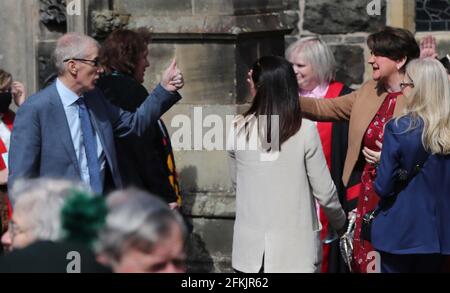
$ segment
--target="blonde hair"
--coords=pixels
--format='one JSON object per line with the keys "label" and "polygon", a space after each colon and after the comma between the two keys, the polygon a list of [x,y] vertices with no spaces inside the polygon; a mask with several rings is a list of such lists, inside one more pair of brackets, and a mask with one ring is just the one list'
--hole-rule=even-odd
{"label": "blonde hair", "polygon": [[317,36],[312,37],[306,37],[299,40],[290,45],[285,52],[285,56],[288,61],[292,63],[295,56],[301,54],[306,62],[311,65],[312,69],[319,84],[330,83],[335,79],[336,69],[336,61],[334,55],[328,45]]}
{"label": "blonde hair", "polygon": [[431,58],[413,60],[407,67],[406,72],[407,76],[412,79],[414,86],[410,94],[406,97],[407,101],[406,112],[414,118],[408,130],[414,128],[419,118],[423,119],[424,127],[422,137],[422,142],[425,149],[433,154],[440,154],[445,155],[450,154],[450,93],[449,82],[446,70],[440,62]]}
{"label": "blonde hair", "polygon": [[11,84],[12,79],[12,75],[9,73],[1,69],[0,70],[0,89],[4,89],[9,85]]}

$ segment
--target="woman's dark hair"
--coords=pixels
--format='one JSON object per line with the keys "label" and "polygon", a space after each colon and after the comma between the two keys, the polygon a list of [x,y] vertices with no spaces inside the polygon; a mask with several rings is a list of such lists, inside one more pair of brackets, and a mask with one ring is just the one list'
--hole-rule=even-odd
{"label": "woman's dark hair", "polygon": [[262,130],[269,137],[267,141],[271,141],[272,126],[270,117],[277,114],[279,118],[279,147],[300,130],[302,121],[302,114],[299,101],[297,80],[291,63],[280,57],[274,56],[267,56],[259,59],[253,66],[252,78],[255,85],[256,95],[250,108],[244,115],[246,117],[253,114],[257,117],[263,116],[267,116],[267,128]]}
{"label": "woman's dark hair", "polygon": [[103,43],[99,53],[100,63],[104,66],[107,73],[114,71],[118,71],[124,74],[133,75],[140,58],[147,48],[150,41],[150,35],[148,31],[141,29],[135,31],[123,29],[119,29],[111,33]]}
{"label": "woman's dark hair", "polygon": [[369,35],[367,42],[368,46],[374,55],[383,56],[395,61],[398,61],[406,57],[407,59],[405,64],[401,70],[405,70],[407,64],[414,59],[418,58],[420,55],[420,48],[412,33],[405,29],[390,27],[389,26],[376,33]]}

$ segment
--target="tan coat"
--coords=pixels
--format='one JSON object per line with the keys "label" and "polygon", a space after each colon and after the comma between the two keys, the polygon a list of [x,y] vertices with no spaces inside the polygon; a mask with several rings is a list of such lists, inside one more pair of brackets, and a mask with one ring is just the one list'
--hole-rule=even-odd
{"label": "tan coat", "polygon": [[[332,99],[324,99],[300,98],[302,111],[306,118],[316,121],[330,121],[349,120],[349,137],[347,154],[343,172],[343,181],[346,186],[348,181],[362,150],[362,144],[363,138],[368,127],[388,94],[384,89],[380,89],[375,81],[368,81],[361,88],[347,95]],[[404,96],[398,96],[394,116],[400,115],[405,107]]]}
{"label": "tan coat", "polygon": [[276,160],[261,159],[261,151],[229,150],[231,178],[236,189],[236,218],[233,238],[232,267],[240,271],[250,273],[259,273],[264,257],[264,268],[267,273],[292,272],[320,272],[322,246],[320,236],[321,225],[317,215],[316,200],[323,207],[332,227],[338,230],[342,228],[346,220],[346,216],[340,205],[335,187],[327,167],[316,125],[311,121],[304,119],[300,131],[283,144]]}

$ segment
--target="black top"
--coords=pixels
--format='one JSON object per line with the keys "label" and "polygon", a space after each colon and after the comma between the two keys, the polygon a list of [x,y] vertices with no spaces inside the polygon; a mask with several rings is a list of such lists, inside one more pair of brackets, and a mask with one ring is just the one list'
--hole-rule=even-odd
{"label": "black top", "polygon": [[[143,136],[130,135],[125,138],[119,138],[115,139],[118,163],[124,186],[125,187],[136,187],[142,189],[159,196],[168,203],[177,202],[177,195],[169,180],[172,172],[168,169],[167,160],[168,155],[172,155],[171,145],[163,122],[160,120],[154,126],[150,127]],[[100,78],[97,85],[104,93],[107,99],[113,104],[129,112],[135,112],[149,95],[148,91],[137,81],[130,76],[114,73]]]}

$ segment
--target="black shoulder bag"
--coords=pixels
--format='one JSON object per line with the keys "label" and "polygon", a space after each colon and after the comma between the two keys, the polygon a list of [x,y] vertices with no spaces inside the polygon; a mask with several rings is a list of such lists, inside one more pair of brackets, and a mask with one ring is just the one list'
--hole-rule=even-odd
{"label": "black shoulder bag", "polygon": [[425,162],[422,164],[417,164],[411,174],[408,174],[408,171],[404,169],[399,169],[396,175],[396,182],[394,191],[395,195],[388,199],[382,201],[377,208],[365,214],[362,219],[361,227],[361,231],[360,238],[366,241],[371,242],[371,235],[372,225],[373,221],[380,212],[381,210],[390,208],[395,202],[397,196],[409,183],[420,171]]}

